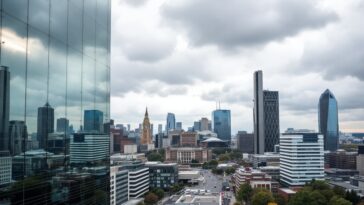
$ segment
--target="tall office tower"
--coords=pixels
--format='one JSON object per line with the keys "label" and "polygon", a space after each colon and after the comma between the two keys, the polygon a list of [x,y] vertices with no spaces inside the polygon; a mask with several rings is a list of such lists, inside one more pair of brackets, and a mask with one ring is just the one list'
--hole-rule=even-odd
{"label": "tall office tower", "polygon": [[130,132],[131,131],[130,128],[131,130],[130,124],[127,124],[127,131]]}
{"label": "tall office tower", "polygon": [[282,183],[289,186],[302,186],[314,179],[317,180],[324,180],[324,142],[322,134],[312,133],[285,133],[281,135],[280,144],[280,178]]}
{"label": "tall office tower", "polygon": [[200,121],[195,121],[193,127],[193,131],[200,131]]}
{"label": "tall office tower", "polygon": [[336,151],[338,148],[339,135],[338,112],[338,108],[337,101],[335,97],[332,92],[328,89],[326,89],[324,93],[321,94],[318,106],[318,116],[319,128],[319,132],[323,134],[324,138],[324,149],[327,150],[332,151]]}
{"label": "tall office tower", "polygon": [[279,144],[280,129],[279,124],[279,96],[278,91],[263,91],[264,112],[264,133],[265,141],[264,139],[265,148],[265,152],[274,152],[274,146],[278,144]]}
{"label": "tall office tower", "polygon": [[176,130],[182,130],[182,122],[176,122]]}
{"label": "tall office tower", "polygon": [[47,145],[48,134],[54,132],[54,109],[50,106],[48,102],[42,107],[38,107],[37,130],[37,139],[39,144],[39,148],[44,149],[46,149]]}
{"label": "tall office tower", "polygon": [[26,149],[25,145],[27,141],[28,135],[27,131],[27,127],[24,122],[25,121],[17,121],[13,120],[15,121],[10,121],[9,126],[9,150],[11,155],[14,156],[26,151]]}
{"label": "tall office tower", "polygon": [[0,151],[8,151],[8,146],[9,142],[8,140],[9,114],[9,110],[10,94],[9,96],[10,88],[10,72],[9,72],[7,67],[1,65],[0,70],[0,121]]}
{"label": "tall office tower", "polygon": [[162,124],[158,124],[158,134],[163,132],[163,125]]}
{"label": "tall office tower", "polygon": [[279,96],[278,91],[271,91],[263,90],[263,74],[261,70],[259,70],[254,72],[254,107],[253,111],[254,127],[254,153],[259,154],[264,154],[264,152],[274,152],[274,146],[279,143],[280,128],[279,127]]}
{"label": "tall office tower", "polygon": [[146,109],[145,115],[144,117],[142,131],[141,140],[140,144],[146,145],[148,144],[152,144],[152,135],[150,123],[148,114],[148,110]]}
{"label": "tall office tower", "polygon": [[208,130],[212,131],[212,122],[213,121],[209,120],[208,125]]}
{"label": "tall office tower", "polygon": [[69,120],[65,118],[60,118],[58,119],[57,120],[56,127],[56,131],[59,132],[65,133],[69,133]]}
{"label": "tall office tower", "polygon": [[209,129],[209,120],[206,118],[201,118],[200,123],[200,131],[204,131]]}
{"label": "tall office tower", "polygon": [[264,117],[263,90],[263,74],[261,70],[254,72],[254,87],[253,85],[254,91],[254,117],[253,115],[254,121],[254,153],[257,154],[263,154],[264,152],[265,145],[264,134]]}
{"label": "tall office tower", "polygon": [[167,114],[166,129],[167,134],[169,130],[173,130],[177,127],[176,126],[175,114],[171,113],[169,113]]}
{"label": "tall office tower", "polygon": [[[0,21],[0,146],[9,145],[9,143],[3,143],[3,130],[9,132],[9,123],[4,121],[25,121],[28,133],[38,133],[33,135],[33,139],[40,139],[40,149],[45,147],[47,135],[55,130],[55,119],[63,117],[68,119],[78,133],[78,129],[84,125],[84,110],[101,110],[104,114],[104,120],[100,125],[109,121],[110,81],[110,26],[111,0],[85,0],[55,1],[51,0],[33,1],[9,1],[1,0]],[[109,168],[110,162],[106,160],[74,167],[70,165],[69,151],[65,150],[64,154],[56,155],[42,151],[46,157],[38,160],[35,164],[38,168],[31,171],[29,175],[23,175],[16,181],[5,187],[9,192],[3,193],[0,200],[10,204],[32,205],[57,204],[108,204],[110,192]],[[33,159],[28,155],[23,155],[17,163],[20,167],[29,167],[28,162]],[[73,177],[69,178],[60,176],[69,174],[72,170]],[[69,179],[55,184],[56,179]],[[109,135],[104,136],[109,144]],[[49,162],[44,166],[37,166],[45,162]],[[42,107],[47,101],[49,105]],[[57,156],[56,161],[50,159]],[[13,169],[13,173],[20,170]],[[100,167],[106,170],[101,172]],[[10,70],[11,78],[8,77]],[[8,67],[8,72],[4,67]]]}
{"label": "tall office tower", "polygon": [[84,113],[84,131],[89,132],[94,132],[103,133],[103,112],[99,110],[85,110]]}
{"label": "tall office tower", "polygon": [[218,110],[214,110],[212,114],[213,124],[213,129],[216,134],[217,134],[218,138],[222,140],[231,141],[231,114],[230,110],[226,110],[216,109]]}

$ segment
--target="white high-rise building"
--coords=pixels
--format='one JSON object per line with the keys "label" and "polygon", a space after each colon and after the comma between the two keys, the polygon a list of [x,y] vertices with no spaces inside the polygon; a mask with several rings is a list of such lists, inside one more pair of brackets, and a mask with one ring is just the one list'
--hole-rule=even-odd
{"label": "white high-rise building", "polygon": [[70,163],[83,163],[99,161],[107,160],[109,156],[109,144],[110,142],[109,135],[103,134],[95,134],[79,133],[75,133],[71,139],[70,148]]}
{"label": "white high-rise building", "polygon": [[129,200],[128,189],[128,170],[125,169],[121,166],[112,166],[114,167],[110,167],[110,204],[113,205],[119,205],[128,201]]}
{"label": "white high-rise building", "polygon": [[312,179],[319,180],[324,180],[324,143],[322,134],[312,133],[283,133],[280,138],[280,179],[282,183],[291,186],[303,186],[306,182],[310,182]]}

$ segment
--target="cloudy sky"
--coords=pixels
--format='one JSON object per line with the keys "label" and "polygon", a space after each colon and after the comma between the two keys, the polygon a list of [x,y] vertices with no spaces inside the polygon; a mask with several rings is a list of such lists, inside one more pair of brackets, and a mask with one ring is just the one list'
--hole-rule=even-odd
{"label": "cloudy sky", "polygon": [[130,124],[135,127],[142,122],[145,109],[147,105],[152,124],[165,124],[167,112],[175,112],[177,121],[182,121],[185,129],[202,117],[211,118],[211,113],[216,107],[216,101],[221,101],[221,108],[230,109],[232,113],[232,133],[242,130],[253,131],[253,90],[253,72],[258,69],[263,70],[264,90],[278,90],[280,95],[280,127],[283,132],[287,127],[317,129],[317,104],[321,93],[328,87],[338,99],[340,130],[348,132],[355,131],[364,131],[364,34],[364,5],[363,1],[349,0],[296,1],[288,0],[231,0],[227,1],[215,0],[114,0],[112,5],[111,108],[111,117],[118,123]]}

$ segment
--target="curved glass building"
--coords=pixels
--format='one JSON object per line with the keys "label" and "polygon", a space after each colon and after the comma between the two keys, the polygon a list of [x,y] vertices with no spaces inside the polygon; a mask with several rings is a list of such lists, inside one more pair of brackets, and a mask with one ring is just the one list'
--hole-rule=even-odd
{"label": "curved glass building", "polygon": [[339,135],[338,112],[338,107],[336,99],[332,92],[328,89],[323,93],[321,94],[318,107],[319,112],[318,113],[319,132],[324,135],[324,150],[335,151],[338,149]]}
{"label": "curved glass building", "polygon": [[110,0],[1,0],[0,31],[0,132],[0,172],[6,174],[0,174],[0,204],[109,204],[109,137],[107,126],[109,121],[110,79],[110,18],[111,4]]}

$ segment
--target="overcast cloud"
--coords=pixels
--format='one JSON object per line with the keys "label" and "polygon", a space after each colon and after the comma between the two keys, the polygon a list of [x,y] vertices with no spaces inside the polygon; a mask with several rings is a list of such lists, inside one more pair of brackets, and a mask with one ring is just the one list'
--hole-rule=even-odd
{"label": "overcast cloud", "polygon": [[322,92],[328,87],[338,99],[340,128],[343,131],[364,131],[364,99],[362,91],[364,87],[364,29],[361,22],[364,17],[364,5],[355,0],[341,1],[337,0],[303,1],[277,0],[269,1],[253,1],[233,0],[228,2],[216,0],[178,0],[174,1],[160,0],[147,1],[113,0],[112,13],[111,93],[111,116],[117,123],[130,124],[135,127],[142,122],[145,106],[149,109],[150,119],[153,124],[165,123],[167,112],[174,112],[178,121],[182,121],[185,130],[201,117],[211,118],[211,113],[216,107],[216,102],[221,100],[221,108],[231,109],[233,134],[240,130],[252,131],[253,123],[252,101],[253,97],[253,71],[263,69],[264,89],[280,91],[280,108],[281,132],[289,127],[313,129],[317,130],[317,103]]}

